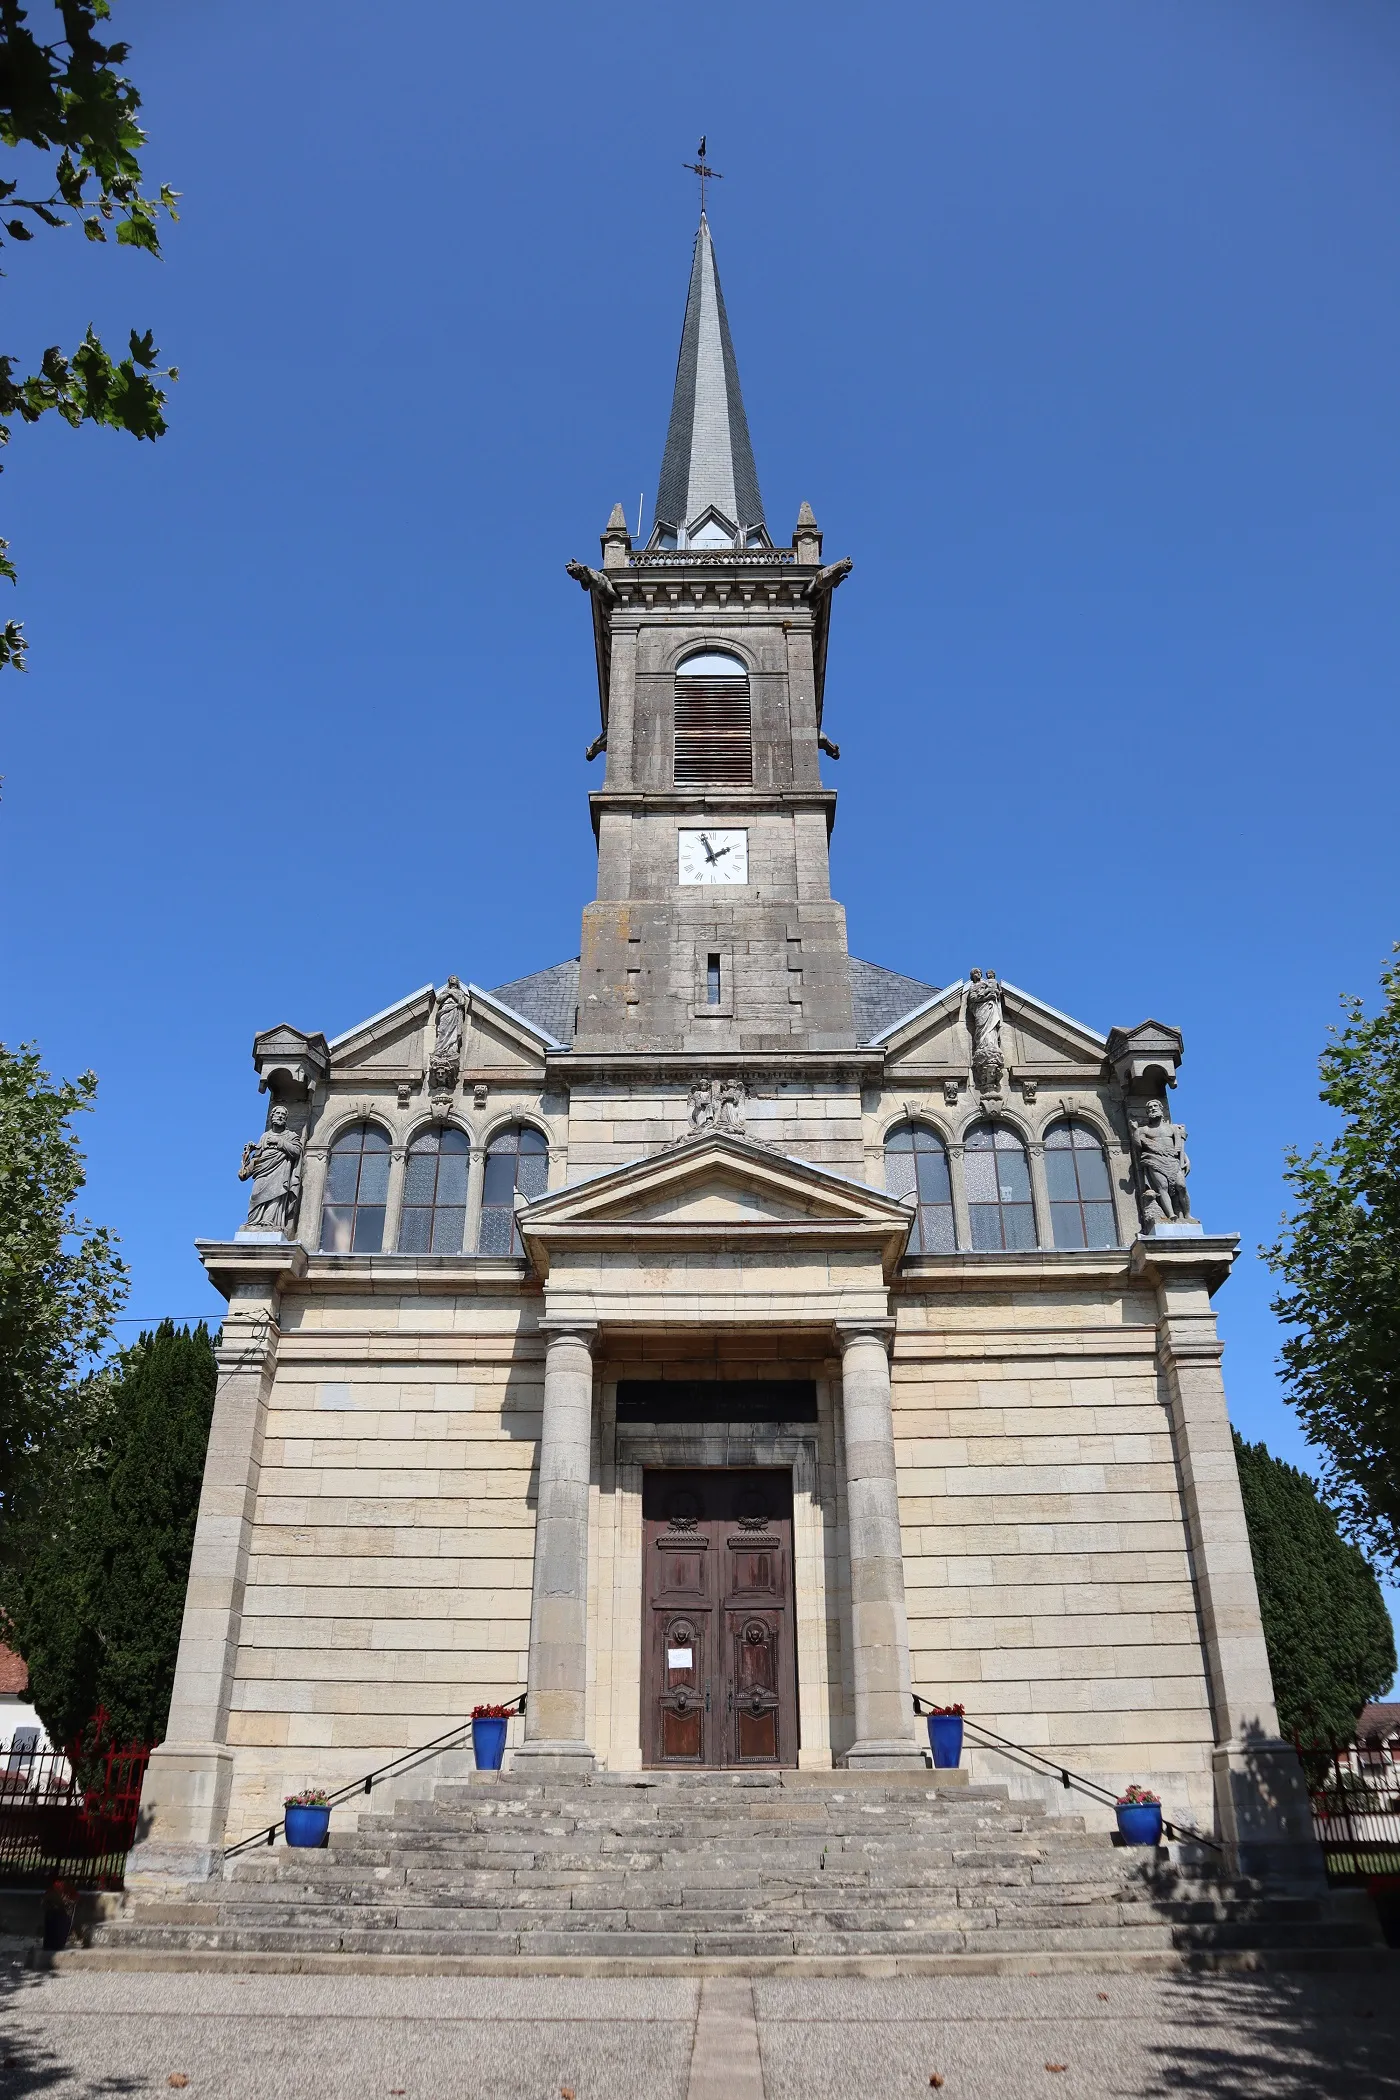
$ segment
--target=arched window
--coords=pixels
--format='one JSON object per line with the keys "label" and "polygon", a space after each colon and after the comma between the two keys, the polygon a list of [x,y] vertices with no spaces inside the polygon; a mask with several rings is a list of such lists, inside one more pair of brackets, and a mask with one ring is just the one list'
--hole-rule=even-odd
{"label": "arched window", "polygon": [[329,1158],[320,1237],[320,1251],[376,1253],[382,1250],[390,1157],[390,1139],[384,1131],[371,1123],[362,1123],[345,1131],[336,1139]]}
{"label": "arched window", "polygon": [[1036,1245],[1035,1221],[1027,1155],[1018,1135],[1004,1124],[982,1124],[973,1129],[966,1138],[964,1160],[973,1249],[987,1251],[1033,1249]]}
{"label": "arched window", "polygon": [[1096,1133],[1084,1123],[1070,1119],[1054,1124],[1045,1136],[1045,1161],[1054,1246],[1068,1248],[1106,1248],[1119,1244],[1108,1166],[1103,1147]]}
{"label": "arched window", "polygon": [[497,1133],[488,1146],[485,1164],[479,1252],[490,1255],[520,1254],[524,1250],[515,1224],[514,1196],[517,1189],[529,1200],[543,1194],[548,1184],[548,1142],[538,1130],[528,1126],[512,1126]]}
{"label": "arched window", "polygon": [[675,680],[674,713],[674,781],[677,786],[714,784],[751,785],[753,776],[750,697],[747,667],[741,659],[725,651],[707,650],[686,658],[678,667]]}
{"label": "arched window", "polygon": [[399,1240],[400,1252],[461,1253],[466,1214],[470,1140],[466,1133],[454,1127],[435,1127],[420,1134],[410,1145],[407,1156]]}
{"label": "arched window", "polygon": [[909,1243],[909,1252],[919,1254],[954,1252],[956,1247],[948,1158],[944,1144],[933,1130],[922,1124],[903,1124],[891,1132],[885,1142],[886,1190],[897,1197],[916,1191],[919,1204]]}

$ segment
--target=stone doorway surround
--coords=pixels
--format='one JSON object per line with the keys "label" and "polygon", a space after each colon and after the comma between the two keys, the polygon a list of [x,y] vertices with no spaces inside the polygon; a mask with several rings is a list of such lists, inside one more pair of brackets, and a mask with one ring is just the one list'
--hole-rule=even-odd
{"label": "stone doorway surround", "polygon": [[590,1586],[589,1647],[595,1662],[589,1676],[588,1737],[602,1766],[613,1771],[640,1770],[643,1595],[642,1475],[651,1468],[783,1468],[792,1474],[796,1662],[800,1729],[799,1769],[827,1770],[850,1741],[849,1598],[842,1586],[844,1499],[836,1490],[835,1435],[830,1380],[818,1380],[819,1422],[793,1425],[739,1421],[653,1424],[616,1421],[616,1375],[605,1379],[600,1405],[598,1486],[590,1516],[590,1563],[597,1573]]}
{"label": "stone doorway surround", "polygon": [[[891,1408],[889,1286],[907,1241],[912,1212],[907,1203],[734,1134],[709,1130],[630,1164],[551,1192],[518,1211],[523,1245],[543,1288],[546,1358],[532,1605],[527,1732],[512,1764],[545,1772],[640,1765],[641,1473],[645,1465],[790,1464],[794,1470],[799,1689],[803,1712],[802,1764],[923,1765],[915,1738]],[[840,1499],[812,1492],[823,1455],[809,1425],[621,1423],[594,1405],[598,1356],[615,1362],[688,1337],[699,1348],[729,1346],[815,1361],[839,1355],[839,1433],[831,1429],[831,1477],[842,1482]],[[830,1626],[842,1616],[833,1559],[847,1572],[849,1643],[849,1710],[844,1661],[833,1665]],[[824,1630],[825,1659],[813,1649],[814,1628]],[[828,1390],[826,1423],[838,1415]]]}

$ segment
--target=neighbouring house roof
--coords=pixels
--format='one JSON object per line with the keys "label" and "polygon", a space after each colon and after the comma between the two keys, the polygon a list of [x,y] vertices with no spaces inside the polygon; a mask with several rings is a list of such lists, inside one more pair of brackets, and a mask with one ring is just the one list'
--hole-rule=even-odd
{"label": "neighbouring house roof", "polygon": [[886,968],[850,957],[852,995],[857,1041],[863,1045],[889,1030],[894,1024],[923,1004],[940,988]]}
{"label": "neighbouring house roof", "polygon": [[1356,1723],[1356,1738],[1363,1743],[1372,1740],[1387,1742],[1400,1734],[1400,1703],[1386,1702],[1371,1702],[1362,1708]]}
{"label": "neighbouring house roof", "polygon": [[22,1695],[28,1691],[28,1678],[27,1667],[22,1657],[0,1643],[0,1695]]}

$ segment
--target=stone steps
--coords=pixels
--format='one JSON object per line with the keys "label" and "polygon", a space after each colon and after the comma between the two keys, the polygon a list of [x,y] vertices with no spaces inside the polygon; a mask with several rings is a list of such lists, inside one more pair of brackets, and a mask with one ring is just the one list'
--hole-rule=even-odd
{"label": "stone steps", "polygon": [[1369,1905],[1319,1886],[1285,1889],[1223,1875],[1214,1854],[1120,1848],[1073,1817],[1060,1822],[996,1786],[952,1787],[916,1775],[763,1775],[758,1782],[683,1777],[449,1781],[432,1801],[401,1801],[315,1853],[263,1848],[232,1861],[222,1880],[186,1890],[134,1891],[86,1932],[92,1959],[132,1964],[404,1961],[639,1964],[750,1961],[774,1964],[895,1958],[1018,1965],[1040,1955],[1069,1963],[1125,1959],[1131,1964],[1242,1957],[1361,1959],[1381,1942]]}

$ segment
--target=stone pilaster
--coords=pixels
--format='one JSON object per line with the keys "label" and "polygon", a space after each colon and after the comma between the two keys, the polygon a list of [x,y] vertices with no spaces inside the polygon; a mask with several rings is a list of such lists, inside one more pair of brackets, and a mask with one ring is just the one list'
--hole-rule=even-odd
{"label": "stone pilaster", "polygon": [[198,1244],[213,1281],[230,1297],[216,1356],[218,1376],[166,1739],[152,1754],[143,1789],[137,1838],[126,1868],[128,1886],[145,1879],[197,1880],[214,1872],[221,1852],[234,1766],[227,1733],[255,1507],[259,1487],[267,1405],[276,1367],[282,1290],[287,1282],[306,1273],[306,1256],[300,1245],[266,1241]]}
{"label": "stone pilaster", "polygon": [[856,1739],[847,1754],[847,1765],[878,1768],[919,1767],[926,1761],[913,1738],[912,1683],[896,1475],[888,1346],[892,1322],[838,1323],[843,1355],[843,1408],[849,1549]]}
{"label": "stone pilaster", "polygon": [[1160,1242],[1141,1238],[1133,1249],[1133,1269],[1155,1284],[1158,1310],[1158,1358],[1165,1380],[1210,1686],[1216,1740],[1213,1759],[1219,1831],[1241,1871],[1315,1877],[1321,1870],[1303,1775],[1293,1746],[1281,1740],[1220,1366],[1222,1354],[1209,1292],[1227,1272],[1237,1243],[1233,1236]]}
{"label": "stone pilaster", "polygon": [[525,1741],[514,1753],[513,1768],[573,1772],[593,1769],[594,1755],[586,1740],[589,1488],[593,1376],[590,1329],[573,1326],[548,1329],[534,1555]]}

